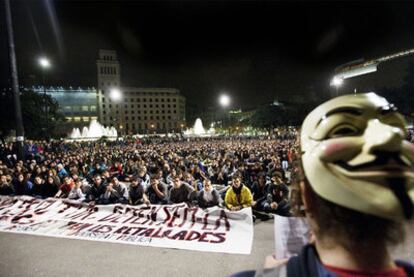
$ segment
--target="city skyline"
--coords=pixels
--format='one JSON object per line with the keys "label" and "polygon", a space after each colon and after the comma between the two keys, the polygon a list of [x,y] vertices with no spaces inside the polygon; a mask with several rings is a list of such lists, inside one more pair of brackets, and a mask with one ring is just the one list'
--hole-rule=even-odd
{"label": "city skyline", "polygon": [[[96,86],[96,62],[98,48],[115,49],[123,66],[122,82],[136,87],[176,87],[187,97],[189,105],[206,107],[216,103],[217,96],[224,91],[230,94],[234,100],[233,107],[257,105],[289,93],[304,94],[312,90],[321,95],[329,91],[329,80],[335,66],[363,57],[367,59],[410,48],[414,45],[409,15],[414,6],[410,3],[334,3],[236,2],[133,2],[104,2],[42,1],[36,2],[14,1],[12,6],[20,80],[22,85],[40,84],[41,73],[34,60],[41,54],[47,54],[52,61],[52,67],[45,77],[50,85]],[[358,89],[375,88],[387,85],[396,87],[401,83],[406,65],[413,58],[408,58],[387,64],[375,75],[352,81]],[[7,60],[7,46],[2,38],[1,49],[2,60]],[[6,62],[0,68],[2,76],[9,76]],[[7,78],[3,77],[1,81],[3,86],[8,86]],[[5,38],[4,29],[0,35]]]}

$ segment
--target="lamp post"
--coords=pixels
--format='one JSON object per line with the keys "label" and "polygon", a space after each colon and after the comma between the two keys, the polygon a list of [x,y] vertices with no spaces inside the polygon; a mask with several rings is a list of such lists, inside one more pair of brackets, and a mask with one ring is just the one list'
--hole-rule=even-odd
{"label": "lamp post", "polygon": [[338,89],[343,83],[343,79],[338,77],[334,77],[331,81],[331,86],[335,86],[336,90],[336,96],[338,96]]}
{"label": "lamp post", "polygon": [[[220,105],[223,109],[225,114],[226,114],[223,119],[223,122],[225,118],[228,122],[228,115],[226,109],[230,104],[231,100],[229,96],[226,94],[221,94],[219,98],[219,103]],[[224,127],[223,124],[222,122],[222,127]]]}
{"label": "lamp post", "polygon": [[[123,96],[121,91],[119,88],[115,87],[113,88],[111,88],[109,92],[109,98],[116,103],[119,103],[121,100]],[[116,118],[115,120],[119,125],[120,134],[122,135],[122,128],[123,130],[122,122],[120,122],[118,115],[119,114],[115,114],[114,117]],[[112,113],[112,107],[111,109],[111,115]],[[115,123],[114,125],[116,125]]]}
{"label": "lamp post", "polygon": [[14,38],[12,22],[12,17],[10,5],[10,0],[5,0],[5,12],[7,32],[8,46],[9,50],[10,66],[12,85],[13,96],[15,112],[16,126],[16,137],[17,151],[18,159],[24,160],[24,134],[23,121],[21,109],[19,87],[18,82],[18,78],[17,65],[15,51]]}
{"label": "lamp post", "polygon": [[44,99],[43,97],[44,111],[46,117],[45,119],[47,123],[48,121],[48,110],[46,100],[46,88],[45,73],[51,66],[51,64],[48,58],[44,57],[40,57],[38,60],[38,63],[42,71],[43,93]]}

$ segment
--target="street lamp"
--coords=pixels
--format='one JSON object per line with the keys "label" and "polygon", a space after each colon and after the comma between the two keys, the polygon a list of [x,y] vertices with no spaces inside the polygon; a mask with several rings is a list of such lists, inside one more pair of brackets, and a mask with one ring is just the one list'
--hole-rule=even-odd
{"label": "street lamp", "polygon": [[[226,110],[226,109],[230,104],[230,97],[226,94],[221,94],[219,98],[219,103],[222,107],[224,111],[225,115],[222,120],[226,119],[228,122],[228,114]],[[222,128],[224,128],[224,125],[222,121]],[[230,133],[230,130],[229,131]]]}
{"label": "street lamp", "polygon": [[122,96],[122,95],[121,91],[117,88],[112,88],[110,91],[110,96],[109,94],[110,98],[114,101],[118,101],[121,100]]}
{"label": "street lamp", "polygon": [[48,58],[44,57],[40,57],[38,60],[39,65],[43,68],[41,69],[47,69],[51,67],[51,64]]}
{"label": "street lamp", "polygon": [[343,83],[343,79],[339,77],[336,77],[335,75],[331,81],[331,86],[335,86],[336,88],[336,96],[338,96],[338,89]]}
{"label": "street lamp", "polygon": [[225,108],[225,107],[229,106],[230,102],[230,97],[228,95],[224,94],[222,94],[219,98],[219,102],[221,106]]}
{"label": "street lamp", "polygon": [[45,120],[47,124],[48,122],[48,109],[46,101],[46,90],[45,71],[47,70],[51,67],[51,63],[49,59],[46,57],[43,56],[38,58],[38,63],[42,71],[43,93],[44,99],[43,97],[44,111],[46,117]]}

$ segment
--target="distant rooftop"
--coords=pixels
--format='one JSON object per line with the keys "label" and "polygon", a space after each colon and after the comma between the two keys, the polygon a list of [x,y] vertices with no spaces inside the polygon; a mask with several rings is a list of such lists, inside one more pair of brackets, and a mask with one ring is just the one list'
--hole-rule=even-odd
{"label": "distant rooftop", "polygon": [[[55,92],[94,92],[96,91],[95,87],[76,87],[68,86],[70,87],[54,86],[48,86],[50,87],[46,87],[46,92],[52,93]],[[36,86],[28,87],[20,86],[20,91],[28,91],[43,92],[45,87],[41,86]],[[9,88],[2,88],[1,91],[4,92],[12,91],[12,88],[8,87]]]}

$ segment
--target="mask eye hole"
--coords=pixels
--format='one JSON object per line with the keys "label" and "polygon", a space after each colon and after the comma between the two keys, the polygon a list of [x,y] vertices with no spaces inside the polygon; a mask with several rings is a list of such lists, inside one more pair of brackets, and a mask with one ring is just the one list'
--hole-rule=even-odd
{"label": "mask eye hole", "polygon": [[359,133],[358,129],[352,126],[348,125],[342,125],[333,129],[332,132],[330,132],[329,138],[343,137],[350,136],[354,136],[359,134]]}

